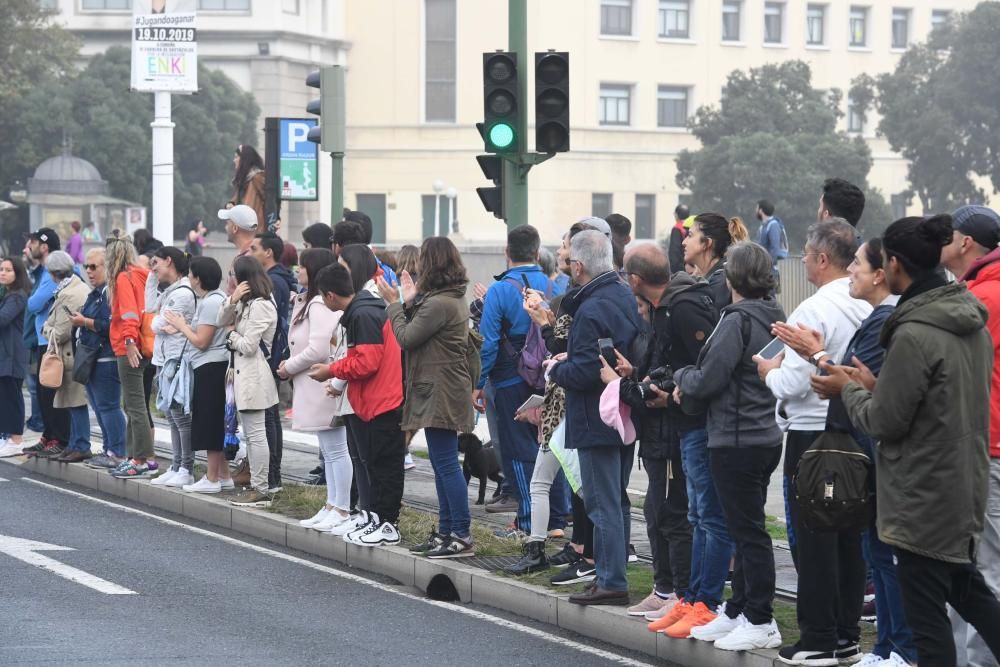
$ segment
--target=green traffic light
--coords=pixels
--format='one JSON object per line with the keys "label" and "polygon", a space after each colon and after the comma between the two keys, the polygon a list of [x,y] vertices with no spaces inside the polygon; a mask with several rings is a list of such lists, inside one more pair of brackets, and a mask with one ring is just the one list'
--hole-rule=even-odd
{"label": "green traffic light", "polygon": [[489,135],[489,141],[491,145],[498,149],[505,149],[511,146],[514,142],[515,136],[513,128],[509,125],[505,123],[498,123],[490,128]]}

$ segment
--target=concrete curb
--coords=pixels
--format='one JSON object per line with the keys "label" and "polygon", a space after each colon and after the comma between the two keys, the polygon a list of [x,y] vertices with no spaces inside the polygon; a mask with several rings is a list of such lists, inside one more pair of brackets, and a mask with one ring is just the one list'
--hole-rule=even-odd
{"label": "concrete curb", "polygon": [[25,470],[176,514],[201,522],[235,531],[361,570],[390,577],[401,584],[425,591],[436,576],[444,575],[452,582],[462,602],[486,605],[596,639],[623,648],[690,667],[774,667],[779,664],[776,651],[729,652],[717,650],[705,642],[673,640],[660,633],[649,633],[645,622],[626,616],[621,608],[594,606],[583,607],[569,603],[569,597],[453,561],[432,561],[418,557],[399,547],[363,548],[348,544],[339,538],[301,527],[296,520],[261,510],[233,507],[226,501],[209,496],[188,494],[176,489],[153,486],[146,480],[125,480],[113,478],[105,471],[92,470],[80,464],[65,464],[31,457],[22,466]]}

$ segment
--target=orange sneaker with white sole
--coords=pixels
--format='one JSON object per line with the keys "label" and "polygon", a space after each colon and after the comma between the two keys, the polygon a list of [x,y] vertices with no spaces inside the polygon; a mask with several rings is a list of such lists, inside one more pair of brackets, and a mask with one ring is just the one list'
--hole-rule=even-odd
{"label": "orange sneaker with white sole", "polygon": [[668,614],[657,620],[652,622],[647,625],[648,630],[652,632],[662,632],[679,621],[692,609],[692,605],[681,599]]}
{"label": "orange sneaker with white sole", "polygon": [[717,615],[713,612],[702,602],[696,602],[681,619],[674,624],[665,629],[665,635],[674,638],[690,638],[691,634],[691,629],[694,627],[705,625],[714,620]]}

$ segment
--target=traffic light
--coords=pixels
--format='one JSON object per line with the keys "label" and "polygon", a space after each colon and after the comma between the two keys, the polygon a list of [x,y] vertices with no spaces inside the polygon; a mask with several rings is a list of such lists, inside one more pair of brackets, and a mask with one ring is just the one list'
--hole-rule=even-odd
{"label": "traffic light", "polygon": [[328,66],[310,73],[306,79],[306,85],[320,90],[320,98],[309,101],[306,108],[308,113],[320,115],[320,124],[310,129],[308,136],[309,141],[320,144],[323,151],[333,153],[344,153],[346,145],[344,71],[341,66]]}
{"label": "traffic light", "polygon": [[496,218],[504,220],[503,203],[503,158],[496,155],[478,155],[476,159],[486,178],[492,181],[495,187],[479,187],[476,191],[486,210],[493,213]]}
{"label": "traffic light", "polygon": [[483,53],[484,109],[485,129],[484,136],[486,151],[492,153],[517,153],[522,140],[518,135],[518,115],[519,95],[516,53],[505,52]]}
{"label": "traffic light", "polygon": [[548,154],[570,151],[569,136],[570,132],[569,113],[569,59],[568,52],[547,51],[535,53],[535,119],[536,151]]}

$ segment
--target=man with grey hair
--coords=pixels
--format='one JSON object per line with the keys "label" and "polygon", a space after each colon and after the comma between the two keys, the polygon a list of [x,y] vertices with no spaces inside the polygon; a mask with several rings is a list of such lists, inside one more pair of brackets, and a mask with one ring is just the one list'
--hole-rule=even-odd
{"label": "man with grey hair", "polygon": [[810,378],[817,372],[814,366],[825,354],[836,360],[842,358],[853,335],[873,309],[868,303],[850,296],[847,268],[853,260],[858,244],[856,230],[845,219],[833,218],[809,227],[803,259],[807,280],[819,289],[795,309],[787,320],[790,326],[801,324],[821,333],[825,350],[810,361],[787,349],[772,360],[755,357],[760,376],[778,400],[776,410],[778,426],[787,433],[784,466],[786,518],[790,545],[798,576],[800,641],[796,646],[782,649],[783,660],[792,664],[831,664],[823,660],[849,659],[858,655],[859,623],[866,571],[862,555],[860,531],[816,532],[805,527],[789,498],[791,481],[802,455],[826,428],[828,403],[810,390]]}
{"label": "man with grey hair", "polygon": [[597,604],[627,605],[629,601],[626,573],[627,551],[630,535],[630,505],[626,490],[634,459],[634,442],[623,442],[626,417],[618,421],[620,428],[613,428],[602,420],[600,405],[605,386],[600,375],[602,367],[598,339],[611,338],[615,348],[627,356],[642,326],[632,291],[620,280],[614,269],[611,240],[599,231],[589,230],[576,234],[571,241],[570,267],[574,284],[581,286],[575,296],[577,309],[569,335],[567,356],[550,366],[549,377],[566,391],[566,445],[578,450],[585,507],[594,527],[594,551],[597,578],[584,592],[570,596],[570,601],[580,605]]}

